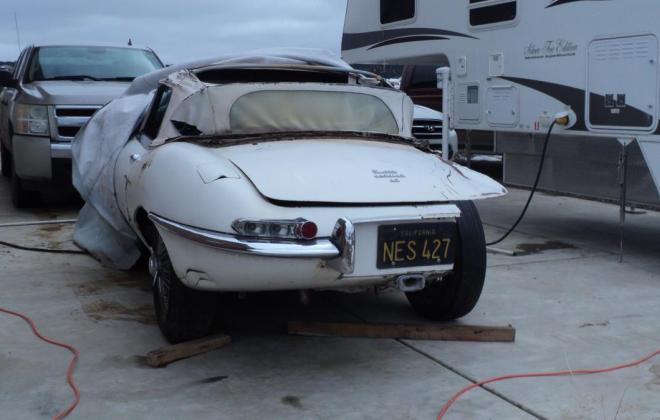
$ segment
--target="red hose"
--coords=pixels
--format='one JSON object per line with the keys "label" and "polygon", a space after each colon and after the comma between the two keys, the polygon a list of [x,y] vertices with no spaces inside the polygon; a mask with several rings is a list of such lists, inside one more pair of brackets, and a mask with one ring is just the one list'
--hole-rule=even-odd
{"label": "red hose", "polygon": [[79,353],[77,349],[70,345],[53,340],[41,334],[38,330],[33,320],[27,316],[20,313],[2,308],[0,308],[0,312],[4,313],[23,319],[30,327],[35,335],[40,339],[52,345],[66,349],[73,354],[67,370],[67,381],[74,394],[74,401],[65,409],[53,417],[53,420],[59,420],[69,415],[77,406],[80,400],[80,393],[73,379],[73,372],[79,357]]}
{"label": "red hose", "polygon": [[536,377],[551,377],[581,375],[587,375],[601,373],[606,373],[624,369],[640,365],[655,357],[660,354],[660,350],[658,350],[630,363],[623,364],[601,369],[572,370],[553,372],[544,372],[516,374],[507,375],[490,378],[464,387],[443,405],[436,419],[441,420],[445,415],[453,404],[464,394],[474,389],[490,383],[513,379]]}

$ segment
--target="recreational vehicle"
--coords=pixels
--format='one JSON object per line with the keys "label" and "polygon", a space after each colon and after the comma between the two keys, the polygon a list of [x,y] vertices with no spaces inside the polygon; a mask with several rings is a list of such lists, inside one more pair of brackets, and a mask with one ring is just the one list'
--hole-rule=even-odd
{"label": "recreational vehicle", "polygon": [[348,0],[342,47],[343,58],[350,63],[366,63],[450,66],[448,113],[452,128],[467,130],[484,130],[496,132],[497,149],[505,155],[504,180],[510,184],[530,185],[538,166],[544,138],[557,113],[569,115],[566,126],[555,126],[548,150],[541,188],[608,199],[619,199],[622,168],[628,167],[628,197],[624,202],[660,205],[657,188],[660,183],[659,60],[660,3],[656,0],[601,1],[563,0]]}

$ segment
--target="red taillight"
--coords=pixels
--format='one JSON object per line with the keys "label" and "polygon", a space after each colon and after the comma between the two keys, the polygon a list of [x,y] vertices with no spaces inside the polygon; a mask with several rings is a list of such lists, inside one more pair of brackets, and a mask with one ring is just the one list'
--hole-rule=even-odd
{"label": "red taillight", "polygon": [[232,224],[233,229],[241,235],[252,237],[290,239],[302,239],[309,240],[315,238],[318,232],[317,224],[302,218],[292,220],[253,220],[241,219],[235,220]]}
{"label": "red taillight", "polygon": [[317,234],[318,230],[317,226],[314,222],[308,221],[306,221],[306,222],[302,224],[300,231],[303,238],[306,239],[313,239]]}

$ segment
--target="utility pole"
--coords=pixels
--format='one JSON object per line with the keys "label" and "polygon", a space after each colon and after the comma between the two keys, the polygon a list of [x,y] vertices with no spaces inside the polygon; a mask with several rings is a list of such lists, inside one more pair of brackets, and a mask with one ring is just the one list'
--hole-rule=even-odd
{"label": "utility pole", "polygon": [[16,32],[17,44],[19,55],[21,51],[20,33],[17,16],[17,13],[15,12],[14,11],[15,28]]}

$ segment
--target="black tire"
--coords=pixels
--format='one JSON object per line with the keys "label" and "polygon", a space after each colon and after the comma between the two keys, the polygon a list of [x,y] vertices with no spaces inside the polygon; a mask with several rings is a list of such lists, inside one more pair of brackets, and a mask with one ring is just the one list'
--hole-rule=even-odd
{"label": "black tire", "polygon": [[12,172],[11,171],[11,157],[9,151],[4,146],[0,145],[0,156],[1,172],[3,176],[7,178],[11,177]]}
{"label": "black tire", "polygon": [[14,207],[18,209],[33,207],[39,202],[39,193],[35,191],[29,191],[24,188],[23,182],[16,173],[14,162],[12,160],[11,165],[11,196]]}
{"label": "black tire", "polygon": [[186,287],[178,278],[172,266],[169,255],[160,236],[156,234],[153,260],[150,263],[150,271],[155,275],[153,289],[154,304],[157,321],[163,335],[172,343],[176,343],[199,338],[209,335],[212,331],[217,307],[217,301],[216,294],[209,292],[203,292]]}
{"label": "black tire", "polygon": [[407,297],[413,308],[422,315],[430,319],[442,321],[453,320],[465,316],[476,306],[483,288],[486,271],[486,247],[483,226],[476,207],[472,202],[466,201],[456,203],[462,213],[458,221],[458,236],[456,245],[454,270],[441,281],[429,285],[424,289],[418,292],[406,293]]}

